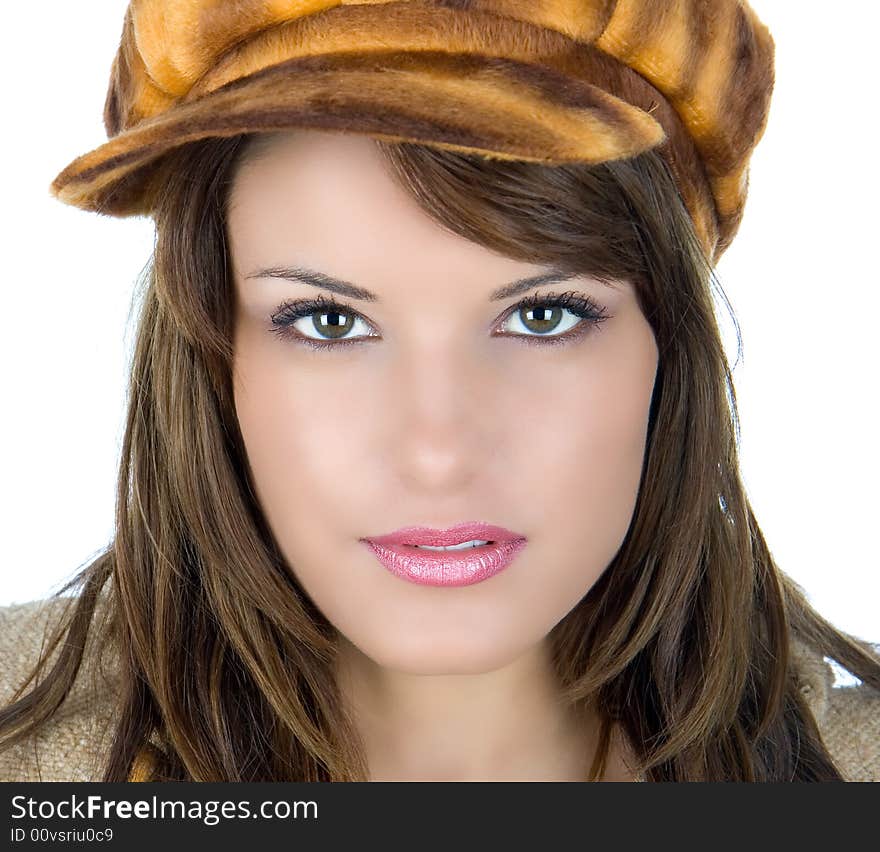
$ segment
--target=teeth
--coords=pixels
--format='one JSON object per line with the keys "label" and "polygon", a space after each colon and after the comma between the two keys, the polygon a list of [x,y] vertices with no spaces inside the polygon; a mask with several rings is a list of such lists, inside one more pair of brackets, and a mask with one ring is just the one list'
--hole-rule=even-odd
{"label": "teeth", "polygon": [[443,547],[417,545],[413,545],[421,549],[425,549],[437,551],[451,551],[468,549],[486,544],[489,541],[473,540],[456,545]]}

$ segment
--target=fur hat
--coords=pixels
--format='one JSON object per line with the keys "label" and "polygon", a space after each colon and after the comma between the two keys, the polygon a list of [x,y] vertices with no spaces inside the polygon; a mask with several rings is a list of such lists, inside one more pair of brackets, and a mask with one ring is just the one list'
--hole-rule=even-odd
{"label": "fur hat", "polygon": [[118,217],[151,214],[150,179],[165,152],[196,139],[297,126],[360,133],[390,141],[408,141],[493,158],[555,164],[578,162],[590,164],[630,157],[656,147],[669,166],[708,258],[715,263],[737,232],[747,197],[749,157],[765,129],[774,79],[774,42],[768,30],[743,0],[130,0],[112,69],[103,118],[109,141],[72,161],[53,181],[50,192],[64,203]]}

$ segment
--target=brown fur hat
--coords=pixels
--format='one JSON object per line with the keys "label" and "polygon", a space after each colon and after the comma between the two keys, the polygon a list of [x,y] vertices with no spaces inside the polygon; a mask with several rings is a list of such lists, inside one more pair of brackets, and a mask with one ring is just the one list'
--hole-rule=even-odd
{"label": "brown fur hat", "polygon": [[774,80],[774,41],[745,0],[130,0],[105,102],[104,121],[109,141],[70,163],[53,181],[50,191],[64,203],[114,216],[150,215],[150,177],[163,155],[176,146],[205,137],[298,126],[361,133],[389,141],[409,141],[496,158],[556,164],[568,162],[594,163],[634,156],[655,146],[669,164],[708,258],[715,263],[737,232],[746,202],[749,159],[765,128]]}

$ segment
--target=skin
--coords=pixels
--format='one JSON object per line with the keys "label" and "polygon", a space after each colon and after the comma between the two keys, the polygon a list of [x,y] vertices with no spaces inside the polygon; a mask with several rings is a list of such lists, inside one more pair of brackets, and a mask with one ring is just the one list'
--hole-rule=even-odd
{"label": "skin", "polygon": [[[586,275],[490,303],[489,292],[519,278],[550,269],[504,257],[439,227],[391,178],[367,136],[298,130],[275,135],[236,173],[230,196],[228,235],[236,292],[234,383],[235,404],[260,503],[284,554],[303,589],[341,633],[338,678],[364,740],[372,780],[584,780],[595,745],[595,716],[576,717],[558,701],[546,636],[596,582],[623,542],[636,502],[658,355],[655,339],[627,280],[610,287]],[[508,569],[482,582],[462,587],[431,587],[408,582],[389,573],[359,539],[418,524],[443,528],[465,520],[486,520],[527,536],[530,542]],[[335,297],[354,308],[356,321],[346,338],[378,334],[360,345],[318,351],[273,333],[271,317],[283,299],[318,297],[320,290],[302,282],[248,276],[259,269],[279,265],[309,267],[373,291],[379,302]],[[530,345],[515,334],[541,336],[533,328],[509,318],[504,337],[489,333],[525,294],[573,291],[586,294],[609,314],[605,322],[563,345]],[[629,779],[623,746],[615,744],[607,779]],[[311,316],[295,323],[303,334],[324,340]],[[565,309],[558,333],[578,321]]]}

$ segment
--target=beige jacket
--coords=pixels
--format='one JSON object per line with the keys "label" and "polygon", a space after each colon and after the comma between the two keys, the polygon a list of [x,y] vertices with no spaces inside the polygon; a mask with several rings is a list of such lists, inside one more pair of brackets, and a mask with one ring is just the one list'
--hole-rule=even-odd
{"label": "beige jacket", "polygon": [[[101,762],[111,739],[114,722],[114,664],[112,654],[89,645],[86,654],[86,661],[68,698],[54,717],[37,736],[0,753],[0,781],[98,781],[101,777]],[[847,779],[853,781],[880,781],[880,693],[863,684],[853,687],[834,687],[833,671],[825,659],[798,645],[796,651],[801,688],[815,715],[826,745]],[[0,707],[5,706],[37,657],[47,619],[60,612],[58,599],[45,599],[0,608]]]}

